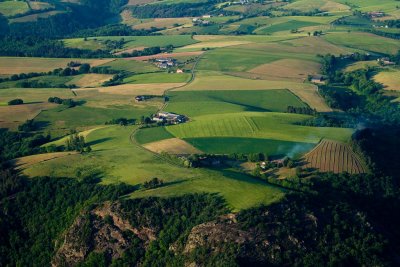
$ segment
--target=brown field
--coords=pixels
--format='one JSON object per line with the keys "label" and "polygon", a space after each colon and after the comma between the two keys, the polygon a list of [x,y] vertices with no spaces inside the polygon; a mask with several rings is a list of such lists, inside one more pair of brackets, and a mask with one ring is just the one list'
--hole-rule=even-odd
{"label": "brown field", "polygon": [[163,95],[166,90],[178,87],[185,85],[185,83],[154,83],[152,84],[126,84],[108,87],[87,88],[77,89],[72,90],[79,96],[80,92],[91,91],[93,90],[101,93],[119,95],[129,95],[133,96],[145,94],[143,95]]}
{"label": "brown field", "polygon": [[248,41],[233,41],[226,40],[224,41],[217,41],[203,42],[185,46],[183,49],[192,49],[211,48],[216,48],[227,47],[231,46],[242,45],[247,44],[252,42]]}
{"label": "brown field", "polygon": [[304,102],[308,104],[311,108],[315,108],[318,112],[331,112],[332,110],[326,103],[322,97],[318,92],[316,86],[313,87],[315,88],[289,88],[289,90],[302,100]]}
{"label": "brown field", "polygon": [[278,60],[271,63],[261,65],[249,71],[251,73],[260,74],[268,78],[284,78],[293,79],[301,81],[307,80],[308,75],[318,73],[320,68],[320,64],[310,61],[291,59],[281,59],[283,60]]}
{"label": "brown field", "polygon": [[56,104],[48,103],[34,103],[32,104],[27,104],[11,106],[0,106],[0,128],[9,128],[15,130],[19,125],[23,123],[27,120],[35,118],[41,111],[57,106]]}
{"label": "brown field", "polygon": [[114,75],[104,74],[86,74],[82,76],[80,76],[70,81],[68,84],[74,84],[79,87],[97,87],[101,86],[102,83],[110,80],[113,76]]}
{"label": "brown field", "polygon": [[203,152],[184,141],[180,139],[176,138],[169,138],[171,139],[167,139],[150,143],[144,145],[145,148],[153,152],[157,153],[166,152],[170,154],[200,154]]}
{"label": "brown field", "polygon": [[168,53],[163,53],[149,56],[145,56],[128,58],[124,58],[125,60],[129,60],[146,61],[152,59],[167,57],[181,57],[198,56],[204,53],[204,51],[194,51],[192,52],[186,52]]}
{"label": "brown field", "polygon": [[92,67],[104,64],[114,60],[115,59],[85,59],[59,58],[35,58],[13,57],[0,57],[0,74],[6,75],[15,74],[34,72],[46,72],[51,71],[57,68],[65,68],[69,62],[74,61],[78,61],[82,63],[89,63]]}
{"label": "brown field", "polygon": [[93,67],[94,67],[106,64],[115,60],[117,59],[109,58],[107,59],[97,59],[87,60],[87,59],[82,62],[82,63],[86,62],[90,64],[92,68]]}
{"label": "brown field", "polygon": [[326,1],[324,5],[321,6],[320,10],[325,11],[331,11],[335,12],[340,11],[346,11],[350,10],[350,7],[346,5],[332,1]]}
{"label": "brown field", "polygon": [[32,1],[27,1],[27,2],[29,5],[31,9],[36,10],[40,10],[53,7],[54,6],[46,2]]}
{"label": "brown field", "polygon": [[338,173],[347,172],[352,174],[365,173],[368,171],[364,164],[358,156],[353,151],[349,145],[335,141],[327,140],[323,140],[311,151],[305,155],[304,160],[305,163],[304,168],[313,168],[317,169],[322,172],[331,172]]}
{"label": "brown field", "polygon": [[400,70],[391,69],[391,70],[382,71],[378,73],[378,74],[374,76],[374,80],[379,83],[383,85],[385,90],[400,91]]}
{"label": "brown field", "polygon": [[137,5],[147,4],[149,3],[156,2],[156,0],[129,0],[128,4],[127,4],[128,6]]}
{"label": "brown field", "polygon": [[69,151],[71,152],[61,152],[49,153],[34,155],[18,158],[11,161],[11,163],[15,166],[17,170],[22,170],[27,168],[32,165],[51,160],[64,157],[75,154],[77,154],[77,152],[73,152]]}

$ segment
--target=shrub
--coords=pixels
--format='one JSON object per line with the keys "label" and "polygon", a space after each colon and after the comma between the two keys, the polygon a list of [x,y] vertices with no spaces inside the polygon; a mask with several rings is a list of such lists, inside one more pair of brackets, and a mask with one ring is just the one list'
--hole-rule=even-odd
{"label": "shrub", "polygon": [[8,105],[20,105],[24,103],[22,99],[12,99],[14,100],[10,100],[8,103]]}

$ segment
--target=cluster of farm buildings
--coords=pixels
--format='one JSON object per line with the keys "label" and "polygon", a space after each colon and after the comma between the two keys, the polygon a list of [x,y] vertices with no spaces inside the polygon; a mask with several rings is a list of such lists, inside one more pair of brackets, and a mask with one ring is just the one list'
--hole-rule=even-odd
{"label": "cluster of farm buildings", "polygon": [[155,62],[156,66],[160,68],[165,69],[176,66],[176,59],[170,58],[158,58],[154,60],[156,61]]}
{"label": "cluster of farm buildings", "polygon": [[[158,58],[156,59],[155,60],[155,64],[158,68],[163,69],[169,69],[178,66],[177,60],[172,58]],[[181,73],[185,72],[181,69],[179,67],[176,71],[176,73]]]}
{"label": "cluster of farm buildings", "polygon": [[161,111],[163,112],[159,112],[152,117],[152,121],[157,122],[171,124],[178,124],[183,123],[187,121],[187,118],[183,115],[167,112]]}

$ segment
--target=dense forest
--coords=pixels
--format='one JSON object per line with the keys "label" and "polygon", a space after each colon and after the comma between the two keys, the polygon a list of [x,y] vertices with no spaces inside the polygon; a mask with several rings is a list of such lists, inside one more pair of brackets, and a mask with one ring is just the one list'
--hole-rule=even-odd
{"label": "dense forest", "polygon": [[0,55],[5,56],[49,57],[60,57],[91,58],[110,57],[110,50],[95,50],[69,48],[64,46],[63,42],[56,38],[99,36],[136,36],[151,35],[158,30],[157,28],[147,30],[143,29],[136,30],[126,25],[116,23],[112,24],[106,22],[118,15],[122,6],[126,4],[127,0],[86,0],[81,1],[79,5],[67,3],[55,3],[57,8],[64,11],[55,15],[45,18],[38,18],[37,21],[10,23],[4,16],[0,14]]}
{"label": "dense forest", "polygon": [[155,4],[151,5],[135,6],[131,7],[132,12],[139,18],[152,18],[175,17],[192,17],[201,16],[215,10],[215,4],[220,3],[225,1],[222,0],[210,0],[204,1],[191,3],[167,4]]}

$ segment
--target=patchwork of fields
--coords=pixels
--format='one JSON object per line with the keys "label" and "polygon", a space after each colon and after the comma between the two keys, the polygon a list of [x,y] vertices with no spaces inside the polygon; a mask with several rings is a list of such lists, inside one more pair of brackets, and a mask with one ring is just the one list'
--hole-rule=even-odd
{"label": "patchwork of fields", "polygon": [[[104,183],[126,182],[132,185],[138,185],[154,177],[160,177],[167,183],[163,187],[137,192],[134,197],[153,196],[169,196],[179,194],[203,192],[217,193],[224,197],[234,210],[271,203],[280,199],[284,191],[232,169],[184,168],[165,160],[160,154],[164,152],[177,155],[202,154],[236,154],[263,153],[274,158],[288,157],[307,160],[306,166],[324,171],[359,173],[367,172],[362,162],[347,144],[355,130],[351,128],[304,126],[316,117],[315,113],[329,113],[333,110],[319,93],[317,85],[312,83],[312,76],[324,74],[321,55],[330,54],[338,56],[357,52],[374,54],[374,60],[360,61],[343,66],[347,72],[379,66],[375,58],[394,55],[400,48],[399,40],[367,33],[363,27],[372,27],[377,21],[359,17],[353,11],[384,11],[380,23],[384,25],[384,20],[400,17],[395,1],[362,0],[295,0],[290,2],[256,3],[251,7],[231,3],[223,8],[221,14],[196,18],[190,16],[141,18],[123,7],[121,15],[123,26],[135,31],[144,29],[142,36],[102,36],[67,38],[61,40],[67,49],[104,50],[110,58],[76,58],[0,57],[0,78],[13,78],[0,82],[0,127],[15,130],[26,121],[32,119],[39,124],[34,133],[50,133],[53,139],[48,145],[64,145],[71,130],[78,130],[93,149],[92,153],[48,154],[16,159],[25,175],[76,177],[85,174],[99,175]],[[11,23],[33,21],[63,12],[50,3],[15,1],[2,1],[0,11]],[[124,117],[135,124],[141,124],[160,110],[181,114],[188,117],[188,122],[177,125],[153,125],[151,127],[104,125]],[[399,91],[400,73],[396,67],[382,67],[373,78],[388,90]],[[68,75],[46,73],[58,68],[66,68],[71,61],[89,64],[100,69]],[[78,105],[71,107],[47,102],[49,97],[75,100]],[[179,63],[171,68],[160,67],[155,60],[160,58],[174,58]],[[177,3],[171,0],[157,1],[142,0],[128,2],[127,7],[144,4]],[[13,74],[47,72],[33,78],[21,78]],[[8,106],[8,102],[17,98],[23,99],[24,105]],[[126,52],[145,51],[141,57],[127,57]],[[398,33],[397,29],[379,27],[380,32]],[[146,48],[160,47],[162,52],[147,53]],[[135,101],[136,96],[148,96],[147,101]],[[40,83],[52,88],[35,88]],[[299,114],[289,113],[290,108],[295,108]],[[347,23],[336,24],[340,18]],[[111,45],[119,41],[118,49]],[[361,22],[359,26],[349,26]]]}
{"label": "patchwork of fields", "polygon": [[28,176],[47,175],[52,175],[64,177],[76,177],[77,175],[99,174],[103,177],[103,183],[125,182],[132,185],[137,185],[146,181],[153,177],[161,177],[168,186],[161,187],[153,190],[136,192],[133,197],[156,196],[166,196],[187,194],[205,192],[221,194],[233,210],[245,209],[262,203],[267,204],[277,201],[283,196],[283,191],[251,177],[229,170],[221,171],[202,169],[190,169],[169,164],[160,158],[145,150],[132,144],[129,137],[135,127],[113,126],[95,130],[87,135],[87,142],[93,147],[93,152],[88,154],[76,154],[37,163],[29,166],[22,171]]}

